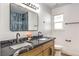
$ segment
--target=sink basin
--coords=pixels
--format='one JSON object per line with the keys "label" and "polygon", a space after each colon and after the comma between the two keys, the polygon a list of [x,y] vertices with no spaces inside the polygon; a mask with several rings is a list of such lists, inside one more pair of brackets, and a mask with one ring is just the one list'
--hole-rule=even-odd
{"label": "sink basin", "polygon": [[14,50],[21,48],[29,45],[29,46],[33,47],[31,43],[25,42],[24,43],[18,44],[17,44],[9,47],[14,49],[16,49]]}
{"label": "sink basin", "polygon": [[41,38],[38,40],[48,40],[48,38]]}

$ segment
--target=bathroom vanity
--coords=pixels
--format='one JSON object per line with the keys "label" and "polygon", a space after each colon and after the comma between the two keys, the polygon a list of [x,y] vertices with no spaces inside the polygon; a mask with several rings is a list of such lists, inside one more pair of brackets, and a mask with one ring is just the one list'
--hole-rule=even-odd
{"label": "bathroom vanity", "polygon": [[39,40],[39,44],[35,44],[34,47],[34,48],[27,52],[21,53],[20,52],[19,56],[53,56],[54,54],[54,39],[56,38],[50,39],[46,39],[45,41],[45,38],[41,38],[41,40]]}
{"label": "bathroom vanity", "polygon": [[[18,51],[19,49],[19,52],[17,56],[49,56],[54,55],[54,42],[55,38],[49,38],[44,37],[40,38],[32,38],[32,40],[30,41],[27,40],[27,38],[21,38],[18,44],[16,41],[16,39],[3,41],[0,42],[1,46],[1,55],[4,56],[14,56],[14,53]],[[28,44],[30,45],[31,43],[32,47],[29,48],[29,47],[26,47]],[[24,50],[20,51],[22,47],[23,49],[25,47],[26,49],[26,50]],[[27,51],[28,48],[30,49],[28,50]],[[26,45],[26,46],[25,46],[25,45]]]}

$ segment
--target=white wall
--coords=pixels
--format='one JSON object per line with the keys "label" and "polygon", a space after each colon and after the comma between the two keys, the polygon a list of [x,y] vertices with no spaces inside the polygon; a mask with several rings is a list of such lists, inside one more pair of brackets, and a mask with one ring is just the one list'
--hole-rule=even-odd
{"label": "white wall", "polygon": [[[9,28],[10,26],[9,26],[9,23],[10,23],[10,9],[9,9],[9,4],[8,3],[0,3],[0,42],[2,40],[14,39],[16,37],[16,34],[17,32],[12,32],[10,31],[10,28]],[[50,11],[47,9],[44,6],[40,5],[40,12],[39,12],[39,31],[50,32],[50,29],[51,27],[50,27],[50,21],[48,22],[48,20],[51,20],[51,18],[50,17],[51,15],[50,15]],[[22,31],[18,33],[21,33],[21,37],[25,37],[25,33],[26,33],[26,31]],[[45,25],[44,24],[42,24],[42,21],[45,19],[47,21]],[[49,29],[46,29],[46,30],[44,29],[44,27],[46,28],[46,27],[48,27]],[[33,32],[33,34],[35,35],[35,34],[37,31]],[[46,25],[46,24],[48,24]],[[49,25],[47,26],[47,25]],[[44,26],[43,26],[44,25]],[[45,30],[45,31],[44,30]]]}
{"label": "white wall", "polygon": [[[10,11],[9,4],[5,3],[0,3],[0,9],[1,7],[0,12],[0,40],[4,40],[13,39],[17,36],[16,35],[17,32],[11,32],[10,29],[10,24],[9,26],[10,22]],[[25,36],[22,34],[26,32],[19,32],[22,33],[21,36]]]}
{"label": "white wall", "polygon": [[[45,35],[50,35],[51,33],[51,10],[42,4],[40,4],[41,9],[40,7],[39,18],[39,31],[43,32]],[[45,23],[42,22],[46,21],[45,22]]]}
{"label": "white wall", "polygon": [[[56,44],[59,44],[64,46],[63,50],[67,52],[69,52],[69,54],[74,55],[79,55],[79,45],[78,47],[79,43],[79,24],[66,25],[64,24],[64,30],[60,31],[53,30],[51,31],[55,34],[52,35],[56,36],[57,40],[56,38]],[[61,14],[63,13],[64,15],[64,23],[68,22],[79,22],[79,4],[71,4],[67,5],[53,9],[52,10],[52,15]],[[65,41],[66,39],[69,40],[71,40],[71,43],[69,43]],[[53,21],[53,18],[52,19]],[[53,25],[52,24],[52,26],[53,26]]]}

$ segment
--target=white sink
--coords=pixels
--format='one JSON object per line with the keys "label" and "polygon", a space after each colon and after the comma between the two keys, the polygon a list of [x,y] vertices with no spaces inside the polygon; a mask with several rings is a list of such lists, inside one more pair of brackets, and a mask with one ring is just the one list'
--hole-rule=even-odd
{"label": "white sink", "polygon": [[24,43],[18,44],[11,46],[10,47],[10,48],[17,49],[24,47],[29,45],[29,46],[33,47],[31,43],[26,42]]}
{"label": "white sink", "polygon": [[48,38],[41,38],[38,40],[48,40]]}

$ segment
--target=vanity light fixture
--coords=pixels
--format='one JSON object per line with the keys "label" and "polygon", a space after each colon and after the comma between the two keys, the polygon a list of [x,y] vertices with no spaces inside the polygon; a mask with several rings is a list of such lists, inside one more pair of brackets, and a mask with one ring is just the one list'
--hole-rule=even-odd
{"label": "vanity light fixture", "polygon": [[36,13],[39,13],[40,11],[40,5],[37,3],[14,3],[25,8],[27,8],[27,9]]}
{"label": "vanity light fixture", "polygon": [[39,8],[39,4],[35,3],[22,3],[25,5],[35,10],[38,10]]}

